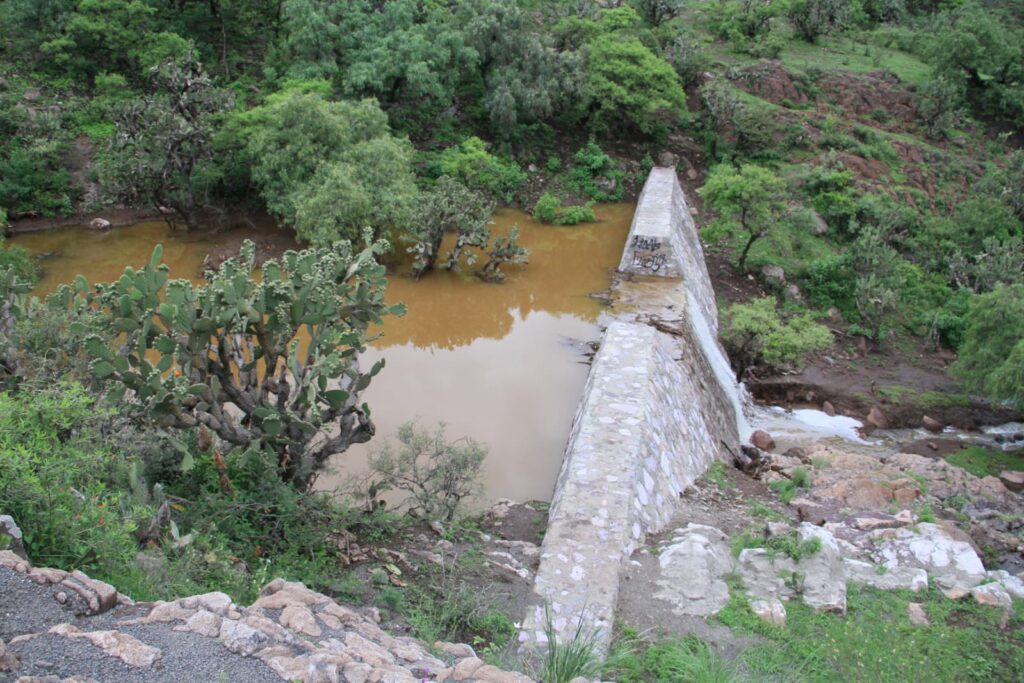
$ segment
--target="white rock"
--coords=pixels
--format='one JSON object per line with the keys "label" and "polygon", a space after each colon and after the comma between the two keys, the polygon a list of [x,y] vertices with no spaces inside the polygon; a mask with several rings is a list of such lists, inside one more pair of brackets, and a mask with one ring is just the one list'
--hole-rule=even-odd
{"label": "white rock", "polygon": [[[849,558],[845,558],[843,562],[847,580],[885,590],[893,590],[904,589],[916,592],[928,589],[928,576],[925,570],[917,567],[899,566],[890,569],[883,566]],[[877,567],[881,567],[884,571],[880,574]]]}
{"label": "white rock", "polygon": [[1024,581],[1004,570],[987,571],[987,577],[996,581],[1013,597],[1019,599],[1024,599]]}
{"label": "white rock", "polygon": [[954,539],[940,526],[929,523],[919,523],[915,530],[907,528],[875,532],[874,539],[882,541],[872,553],[874,561],[891,569],[900,566],[918,567],[926,570],[933,581],[942,588],[966,591],[980,583],[986,576],[984,565],[970,544]]}
{"label": "white rock", "polygon": [[732,570],[733,563],[725,534],[713,527],[690,523],[685,529],[677,530],[672,543],[664,548],[659,555],[660,575],[656,583],[659,588],[653,597],[672,603],[672,610],[675,614],[705,616],[717,613],[729,602],[729,591],[723,577]]}
{"label": "white rock", "polygon": [[979,604],[997,607],[1007,610],[1012,610],[1013,604],[1011,596],[1003,587],[1000,583],[988,583],[976,587],[971,590],[971,594]]}
{"label": "white rock", "polygon": [[753,613],[765,622],[782,627],[786,626],[786,619],[787,615],[785,607],[782,602],[776,599],[768,600],[754,600],[749,603],[750,608]]}

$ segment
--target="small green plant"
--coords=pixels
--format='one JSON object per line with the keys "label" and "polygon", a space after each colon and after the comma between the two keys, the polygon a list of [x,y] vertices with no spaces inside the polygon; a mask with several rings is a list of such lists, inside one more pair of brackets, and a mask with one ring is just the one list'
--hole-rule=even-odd
{"label": "small green plant", "polygon": [[653,644],[643,642],[633,633],[626,633],[625,638],[613,647],[612,663],[605,668],[605,677],[624,683],[731,683],[743,680],[735,664],[720,656],[704,641],[693,635],[663,640]]}
{"label": "small green plant", "polygon": [[601,663],[597,632],[586,628],[582,617],[578,622],[569,641],[560,640],[548,607],[545,604],[545,624],[544,629],[547,640],[547,649],[542,662],[539,678],[546,683],[568,683],[578,677],[591,678],[600,674],[602,668]]}
{"label": "small green plant", "polygon": [[798,490],[810,488],[811,484],[809,475],[806,469],[802,467],[794,468],[791,478],[776,481],[769,484],[769,488],[773,491],[779,494],[781,501],[785,504],[791,502],[796,495]]}
{"label": "small green plant", "polygon": [[946,461],[961,468],[978,477],[995,476],[1005,470],[1024,470],[1024,458],[1020,457],[1023,451],[1009,452],[973,445],[947,456]]}
{"label": "small green plant", "polygon": [[560,172],[562,168],[562,164],[560,158],[556,156],[552,156],[547,159],[545,166],[548,172],[552,173],[556,173]]}
{"label": "small green plant", "polygon": [[545,223],[552,223],[556,220],[561,204],[561,200],[556,196],[549,193],[544,193],[538,199],[534,207],[533,216],[536,220]]}
{"label": "small green plant", "polygon": [[728,491],[732,489],[733,485],[729,480],[726,471],[726,467],[725,463],[719,460],[715,460],[705,473],[704,478],[722,491]]}
{"label": "small green plant", "polygon": [[780,554],[787,556],[798,562],[817,553],[821,548],[821,540],[815,537],[801,542],[795,530],[786,534],[765,538],[763,534],[758,531],[748,530],[733,538],[731,542],[731,552],[737,558],[743,550],[762,548],[767,551],[769,558],[773,559]]}
{"label": "small green plant", "polygon": [[759,501],[755,501],[751,503],[750,510],[751,515],[763,518],[770,521],[776,521],[783,518],[783,515],[777,511]]}

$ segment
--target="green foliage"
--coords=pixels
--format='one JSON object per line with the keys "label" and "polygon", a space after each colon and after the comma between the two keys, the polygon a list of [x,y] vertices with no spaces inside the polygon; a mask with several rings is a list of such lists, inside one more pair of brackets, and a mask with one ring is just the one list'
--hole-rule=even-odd
{"label": "green foliage", "polygon": [[987,9],[974,2],[966,2],[937,16],[931,27],[934,33],[926,53],[937,74],[965,88],[969,97],[991,114],[1020,125],[1024,119],[1024,47],[1024,31],[1018,23],[1008,21],[996,11]]}
{"label": "green foliage", "polygon": [[549,193],[543,193],[534,207],[533,215],[536,220],[545,223],[560,225],[575,225],[580,223],[595,222],[596,218],[592,207],[593,203],[589,202],[583,205],[569,206],[563,207],[559,198]]}
{"label": "green foliage", "polygon": [[566,184],[573,191],[596,201],[620,201],[625,191],[622,182],[624,175],[617,167],[614,160],[602,150],[596,142],[591,140],[574,155],[574,165],[567,175]]}
{"label": "green foliage", "polygon": [[445,175],[460,180],[469,188],[505,202],[512,201],[528,176],[515,162],[490,154],[487,150],[487,145],[478,137],[470,137],[457,146],[448,148],[438,156],[434,166],[438,175]]}
{"label": "green foliage", "polygon": [[212,142],[216,117],[231,106],[230,94],[214,86],[193,51],[178,60],[164,62],[150,71],[152,93],[115,105],[112,115],[117,133],[110,138],[106,155],[98,166],[98,173],[108,199],[134,204],[142,203],[153,209],[170,208],[174,213],[169,222],[181,219],[190,230],[198,225],[200,211],[208,206],[210,189],[217,179],[211,161],[213,154]]}
{"label": "green foliage", "polygon": [[786,207],[782,196],[786,186],[785,181],[766,168],[750,164],[744,164],[738,169],[728,164],[721,164],[712,168],[704,185],[699,191],[704,200],[721,215],[709,228],[708,233],[711,238],[730,238],[743,235],[746,239],[739,256],[738,267],[743,270],[751,247],[759,239],[765,236],[781,217]]}
{"label": "green foliage", "polygon": [[747,531],[733,538],[731,542],[731,550],[734,557],[738,557],[743,550],[762,548],[766,550],[771,559],[780,554],[788,557],[797,562],[814,555],[821,550],[821,540],[816,537],[803,541],[799,540],[796,530],[785,534],[766,537],[759,532]]}
{"label": "green foliage", "polygon": [[551,616],[548,605],[545,605],[545,631],[547,646],[540,668],[539,678],[546,683],[568,683],[578,677],[589,679],[599,675],[602,669],[597,631],[586,626],[582,617],[575,626],[572,634],[567,640],[559,637]]}
{"label": "green foliage", "polygon": [[432,577],[428,585],[409,589],[404,598],[403,612],[418,637],[429,643],[474,641],[479,652],[499,650],[510,644],[518,631],[511,619],[493,604],[486,593],[475,588],[463,580],[464,568],[456,561]]}
{"label": "green foliage", "polygon": [[505,278],[505,274],[501,269],[504,264],[525,265],[529,259],[529,250],[519,245],[519,231],[518,226],[513,226],[507,235],[496,237],[487,253],[488,259],[477,274],[481,279],[491,282],[502,282]]}
{"label": "green foliage", "polygon": [[997,476],[1002,472],[1007,470],[1018,471],[1024,470],[1024,459],[1021,452],[1010,452],[975,445],[971,445],[947,456],[945,461],[962,468],[977,477]]}
{"label": "green foliage", "polygon": [[655,54],[636,37],[622,37],[618,39],[599,39],[588,44],[587,95],[592,104],[591,123],[595,130],[613,130],[617,127],[631,128],[647,135],[664,135],[665,131],[675,126],[687,113],[686,98],[678,76],[671,66]]}
{"label": "green foliage", "polygon": [[799,365],[807,354],[827,348],[832,344],[832,336],[828,328],[815,322],[810,314],[794,316],[787,320],[782,319],[777,312],[774,298],[766,297],[753,300],[750,304],[734,304],[727,311],[722,330],[721,337],[733,362],[737,365],[737,377],[741,380],[748,368],[763,364],[773,368],[787,363]]}
{"label": "green foliage", "polygon": [[852,20],[856,5],[846,0],[791,0],[786,10],[789,19],[800,36],[809,42],[815,42],[820,36],[847,28]]}
{"label": "green foliage", "polygon": [[[364,374],[355,361],[363,350],[368,326],[388,313],[402,313],[402,307],[384,305],[385,270],[376,260],[386,247],[379,241],[356,253],[346,241],[331,249],[314,249],[286,253],[281,260],[264,263],[260,280],[253,278],[255,247],[247,240],[239,257],[225,261],[216,272],[207,271],[205,285],[197,286],[186,280],[169,280],[166,266],[159,265],[162,249],[158,245],[149,264],[138,271],[128,268],[117,282],[97,285],[92,293],[80,277],[73,290],[65,285],[47,304],[94,311],[103,318],[102,328],[113,334],[124,333],[116,354],[97,336],[86,340],[94,375],[109,385],[109,400],[158,425],[185,430],[210,430],[230,449],[266,451],[274,456],[279,477],[301,489],[309,487],[328,458],[355,443],[367,441],[373,432],[367,405],[358,403],[358,394],[384,365],[381,360]],[[309,338],[308,348],[300,349],[297,336],[302,329]],[[229,402],[241,412],[239,416],[225,409]]]}
{"label": "green foliage", "polygon": [[370,227],[378,237],[404,227],[410,219],[418,194],[411,170],[411,148],[407,141],[392,137],[385,115],[373,100],[331,102],[325,99],[318,83],[294,83],[287,89],[268,98],[267,103],[239,116],[239,136],[252,163],[252,175],[269,210],[294,227],[299,238],[318,246],[358,239],[364,228]]}
{"label": "green foliage", "polygon": [[464,500],[481,492],[479,478],[480,470],[488,449],[484,445],[465,437],[450,441],[446,436],[443,422],[433,430],[422,427],[415,422],[405,422],[396,430],[397,448],[388,440],[369,457],[371,483],[369,492],[371,500],[381,493],[394,490],[401,491],[408,496],[404,503],[409,511],[429,519],[437,519],[447,522],[454,518]]}
{"label": "green foliage", "polygon": [[975,297],[971,302],[967,318],[967,326],[958,359],[951,369],[952,373],[959,378],[966,389],[983,393],[995,400],[1006,400],[1024,407],[1024,285],[998,286],[994,291]]}
{"label": "green foliage", "polygon": [[533,217],[537,220],[544,223],[553,223],[557,217],[559,209],[561,208],[561,200],[556,196],[550,193],[544,192],[538,199],[534,207],[533,213]]}
{"label": "green foliage", "polygon": [[681,638],[666,639],[652,644],[629,640],[615,649],[610,667],[606,670],[614,679],[623,683],[674,683],[682,681],[689,683],[732,683],[744,680],[734,664],[720,656],[706,643],[692,634]]}
{"label": "green foliage", "polygon": [[928,135],[934,138],[941,137],[949,129],[959,125],[965,115],[962,105],[964,98],[962,88],[952,81],[942,76],[938,76],[920,87],[916,94],[916,106],[918,115]]}
{"label": "green foliage", "polygon": [[10,269],[18,280],[33,287],[38,279],[38,269],[30,253],[24,247],[8,245],[3,234],[5,228],[3,210],[0,208],[0,271]]}
{"label": "green foliage", "polygon": [[[746,599],[737,594],[717,618],[741,634],[756,635],[765,641],[747,648],[740,658],[755,679],[806,681],[867,680],[896,683],[909,680],[960,681],[1013,681],[1024,665],[1019,608],[1009,615],[1009,627],[999,627],[1004,614],[977,604],[949,600],[935,587],[923,594],[900,591],[885,591],[849,584],[846,615],[819,613],[796,601],[787,602],[787,623],[784,629],[761,621],[749,610]],[[931,623],[923,627],[912,624],[907,615],[908,602],[921,603]]]}
{"label": "green foliage", "polygon": [[106,414],[79,385],[65,384],[42,391],[13,395],[0,392],[0,505],[23,528],[26,550],[33,561],[41,566],[83,570],[102,577],[134,558],[136,547],[134,532],[138,521],[146,512],[125,493],[126,461],[108,449],[99,433]]}
{"label": "green foliage", "polygon": [[719,4],[711,27],[720,37],[733,40],[752,39],[764,35],[772,29],[772,20],[783,12],[786,5],[779,0],[726,0]]}

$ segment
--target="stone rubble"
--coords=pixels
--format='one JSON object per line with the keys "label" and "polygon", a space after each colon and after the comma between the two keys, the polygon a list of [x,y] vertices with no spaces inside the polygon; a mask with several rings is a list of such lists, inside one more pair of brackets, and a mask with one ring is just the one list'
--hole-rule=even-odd
{"label": "stone rubble", "polygon": [[[436,642],[433,655],[427,645],[413,638],[392,636],[379,627],[379,613],[370,610],[356,611],[298,583],[277,579],[268,583],[252,606],[236,606],[225,593],[215,592],[151,604],[133,604],[110,586],[78,572],[68,573],[52,569],[36,569],[9,550],[0,552],[0,572],[17,572],[58,596],[72,590],[76,597],[63,604],[70,621],[49,627],[45,632],[20,634],[5,645],[0,640],[0,670],[18,670],[18,649],[36,638],[57,636],[71,641],[83,641],[95,648],[98,656],[116,659],[132,669],[158,669],[163,652],[136,632],[132,636],[117,629],[132,626],[157,626],[175,632],[189,632],[209,639],[233,655],[260,660],[284,681],[301,681],[305,683],[420,683],[424,681],[462,681],[486,683],[531,683],[531,679],[520,673],[503,671],[480,660],[469,645]],[[112,615],[114,628],[89,629],[89,621],[105,611]],[[23,675],[18,682],[31,683],[35,678]]]}

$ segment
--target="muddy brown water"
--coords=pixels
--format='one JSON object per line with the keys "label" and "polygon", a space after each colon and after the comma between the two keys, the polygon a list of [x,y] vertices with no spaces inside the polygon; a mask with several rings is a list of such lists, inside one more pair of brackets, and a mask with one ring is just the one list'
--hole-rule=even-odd
{"label": "muddy brown water", "polygon": [[[378,434],[370,443],[354,447],[331,462],[332,471],[321,477],[319,487],[332,490],[365,470],[366,457],[403,421],[417,419],[427,426],[445,421],[450,437],[468,436],[489,445],[489,454],[484,465],[485,500],[503,498],[549,500],[588,368],[580,350],[585,343],[598,339],[601,303],[589,294],[607,289],[621,254],[634,208],[630,203],[596,206],[599,223],[563,228],[537,224],[524,212],[506,209],[495,212],[493,232],[500,235],[516,223],[521,230],[521,243],[532,251],[526,268],[509,267],[505,284],[487,284],[466,273],[432,272],[416,283],[402,274],[409,269],[401,265],[389,276],[388,301],[406,303],[409,312],[402,318],[387,318],[380,337],[364,356],[365,367],[383,355],[387,365],[363,394],[372,411]],[[20,235],[10,240],[41,256],[44,273],[36,291],[42,296],[81,273],[91,282],[116,280],[128,264],[137,268],[148,261],[154,245],[162,242],[172,277],[198,278],[204,256],[218,246],[248,236],[257,241],[282,238],[269,222],[227,232],[185,235],[170,232],[163,222],[147,222],[99,233],[82,227]]]}

